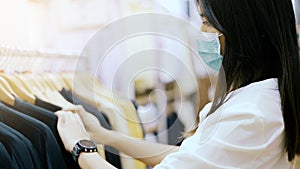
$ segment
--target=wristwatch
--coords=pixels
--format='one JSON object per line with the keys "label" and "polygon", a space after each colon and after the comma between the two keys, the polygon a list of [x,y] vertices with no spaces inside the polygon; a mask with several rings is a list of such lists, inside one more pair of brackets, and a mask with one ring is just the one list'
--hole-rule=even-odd
{"label": "wristwatch", "polygon": [[90,140],[84,140],[86,139],[82,140],[81,140],[77,142],[73,148],[72,153],[73,158],[75,161],[76,163],[78,160],[78,158],[81,152],[91,153],[93,152],[97,152],[97,147],[96,143]]}

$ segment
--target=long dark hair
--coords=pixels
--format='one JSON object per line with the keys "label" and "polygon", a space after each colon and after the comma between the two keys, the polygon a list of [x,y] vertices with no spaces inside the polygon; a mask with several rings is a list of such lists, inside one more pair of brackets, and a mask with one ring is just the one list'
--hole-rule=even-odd
{"label": "long dark hair", "polygon": [[[225,43],[223,63],[222,63],[225,74],[220,74],[215,97],[209,114],[211,114],[225,102],[226,97],[229,92],[247,85],[251,83],[271,78],[277,78],[281,99],[282,109],[285,127],[285,148],[288,153],[288,158],[290,161],[294,159],[295,155],[300,153],[300,78],[298,46],[296,28],[295,17],[291,0],[198,0],[197,3],[200,3],[202,14],[212,26],[222,33],[225,37]],[[219,84],[224,80],[226,81],[226,85]]]}

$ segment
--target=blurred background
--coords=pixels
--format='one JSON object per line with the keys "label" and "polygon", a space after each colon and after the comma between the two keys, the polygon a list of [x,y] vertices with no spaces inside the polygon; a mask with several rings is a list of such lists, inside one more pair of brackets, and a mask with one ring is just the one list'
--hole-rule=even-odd
{"label": "blurred background", "polygon": [[[150,95],[158,95],[163,92],[163,98],[170,106],[167,110],[169,115],[179,110],[185,112],[182,120],[184,131],[188,131],[191,126],[190,121],[194,119],[199,106],[201,107],[211,100],[213,93],[210,88],[214,80],[214,72],[202,64],[197,64],[191,51],[180,44],[175,40],[160,38],[153,36],[144,36],[128,39],[126,43],[113,50],[100,68],[91,51],[83,58],[82,53],[87,47],[89,40],[102,28],[117,21],[122,18],[143,13],[154,13],[167,14],[185,20],[200,30],[201,20],[193,0],[0,0],[0,23],[1,27],[0,36],[1,56],[0,61],[1,71],[6,73],[23,72],[61,72],[88,71],[98,78],[104,86],[112,88],[132,100],[136,100],[137,104],[144,106],[151,102]],[[151,47],[174,52],[177,58],[156,56],[145,56],[132,62],[126,63],[126,69],[116,76],[116,72],[123,62],[124,58],[136,51]],[[167,72],[149,70],[137,73],[133,78],[131,74],[126,74],[139,66],[151,64],[165,68],[169,71]],[[299,23],[300,4],[299,0],[293,0],[297,18]],[[182,65],[192,71],[193,77],[188,76],[182,69]],[[179,24],[178,27],[169,28],[179,31],[183,31]],[[151,97],[154,103],[160,102],[155,97]],[[177,98],[180,98],[180,104],[176,104]],[[120,28],[120,32],[127,30]],[[78,62],[82,63],[78,69]],[[190,82],[196,79],[196,83]]]}
{"label": "blurred background", "polygon": [[[178,17],[187,18],[189,14],[196,14],[196,11],[188,11],[194,9],[189,7],[191,2],[183,0],[98,0],[8,0],[1,0],[0,12],[1,22],[1,30],[0,34],[1,40],[1,44],[5,45],[16,46],[25,48],[38,49],[42,48],[46,49],[61,50],[67,50],[75,52],[81,51],[86,43],[101,27],[118,19],[127,16],[137,13],[148,12],[161,12],[170,13]],[[193,19],[198,27],[199,26],[198,15]]]}
{"label": "blurred background", "polygon": [[[168,92],[177,90],[176,85],[178,81],[186,82],[191,81],[184,71],[178,69],[182,63],[196,74],[197,86],[190,83],[184,83],[180,87],[183,100],[196,100],[195,95],[201,90],[203,94],[201,97],[202,101],[200,106],[208,102],[212,96],[213,91],[209,91],[210,84],[213,79],[209,79],[210,70],[203,65],[195,65],[195,60],[188,49],[182,48],[182,44],[170,39],[155,38],[154,36],[145,36],[134,39],[130,39],[128,43],[119,48],[117,52],[111,52],[112,54],[99,71],[97,66],[92,57],[87,56],[78,59],[90,39],[102,28],[125,17],[141,13],[157,13],[168,14],[179,18],[185,20],[200,30],[201,22],[193,0],[0,0],[0,23],[1,27],[0,36],[1,56],[1,70],[8,73],[29,71],[34,72],[41,72],[46,71],[51,72],[72,71],[76,71],[76,63],[79,62],[85,63],[78,69],[86,70],[91,72],[100,79],[103,84],[107,86],[112,86],[121,93],[126,94],[131,99],[142,96],[143,94],[158,88]],[[177,60],[167,57],[158,59],[150,56],[146,60],[137,58],[133,65],[127,65],[127,69],[134,69],[135,65],[140,65],[152,63],[155,65],[164,65],[161,67],[167,67],[173,77],[168,76],[158,71],[145,71],[138,74],[134,79],[128,95],[128,81],[121,79],[128,79],[125,72],[117,82],[114,82],[115,72],[117,70],[119,61],[126,56],[135,51],[147,47],[145,46],[173,51],[180,56]],[[299,0],[293,0],[297,18],[297,22],[300,23],[300,4]],[[166,94],[167,99],[172,100],[175,98],[175,94]],[[182,32],[180,25],[176,28],[172,28]],[[196,105],[190,109],[195,111]],[[119,32],[126,31],[120,28]]]}
{"label": "blurred background", "polygon": [[[100,30],[104,27],[117,21],[122,18],[137,14],[146,13],[158,13],[170,15],[186,21],[200,30],[201,21],[195,5],[194,1],[184,0],[0,0],[0,22],[1,20],[0,43],[1,49],[0,68],[4,73],[26,72],[57,72],[90,71],[95,77],[99,78],[103,85],[109,87],[114,86],[113,90],[117,90],[120,94],[125,96],[132,100],[136,100],[139,106],[145,106],[151,102],[156,105],[157,101],[156,97],[160,94],[161,102],[167,102],[171,105],[168,109],[169,113],[163,116],[164,117],[173,113],[178,109],[182,109],[186,112],[182,121],[181,128],[174,136],[176,137],[180,131],[188,131],[193,124],[190,122],[195,120],[195,112],[198,106],[194,104],[198,99],[196,97],[199,89],[196,80],[200,80],[204,79],[202,90],[204,94],[201,103],[203,105],[209,101],[207,93],[210,83],[206,70],[203,65],[195,68],[191,52],[176,40],[164,38],[158,38],[154,36],[144,36],[130,39],[112,52],[102,67],[97,66],[91,51],[86,57],[82,57],[82,51],[87,48],[89,40]],[[119,76],[116,82],[115,72],[120,66],[120,61],[137,50],[142,50],[146,48],[162,49],[168,51],[172,51],[178,58],[172,60],[172,56],[168,57],[151,57],[148,52],[142,59],[137,59],[132,63],[127,63],[125,70]],[[140,72],[134,77],[130,74],[125,74],[141,65],[149,65],[149,63],[155,66],[160,65],[169,71],[166,72],[149,70]],[[163,109],[145,118],[151,121],[157,118],[157,113],[166,110],[166,104],[154,108],[156,109]],[[191,79],[183,70],[182,65],[192,71],[193,76],[197,71],[197,79]],[[165,135],[161,142],[168,142],[167,135]],[[180,26],[171,29],[179,31],[183,31]],[[176,104],[176,93],[180,100],[180,104]],[[150,102],[150,94],[155,95]],[[160,125],[167,126],[166,121]],[[126,31],[120,28],[119,32]],[[157,124],[154,132],[157,132]],[[78,62],[80,62],[80,66],[78,69]],[[181,81],[180,88],[178,82]],[[140,117],[143,118],[143,112]],[[172,144],[176,144],[174,140]],[[190,81],[194,82],[186,83]]]}
{"label": "blurred background", "polygon": [[[121,19],[138,14],[149,13],[156,13],[169,15],[185,21],[192,26],[200,30],[201,22],[194,0],[0,0],[0,72],[7,74],[30,72],[35,73],[51,72],[50,73],[85,71],[98,79],[102,85],[133,101],[136,107],[140,122],[143,124],[144,138],[151,141],[172,144],[178,143],[178,136],[192,128],[196,117],[196,112],[212,99],[214,92],[211,87],[215,80],[215,73],[199,61],[190,49],[173,39],[151,35],[146,35],[127,39],[109,52],[100,66],[97,60],[97,47],[90,44],[97,33],[107,26],[117,22]],[[300,30],[300,0],[293,0],[297,18],[298,30]],[[163,68],[168,71],[149,69],[138,72],[134,75],[130,73],[141,67],[150,66]],[[148,49],[155,49],[161,52],[154,52],[139,53],[135,56],[135,51],[142,51]],[[169,29],[180,32],[185,31],[183,26],[179,25]],[[119,27],[117,32],[126,32],[125,28]],[[130,55],[135,61],[126,60]],[[100,40],[103,44],[110,38]],[[110,32],[109,37],[118,36]],[[185,39],[192,39],[188,33]]]}

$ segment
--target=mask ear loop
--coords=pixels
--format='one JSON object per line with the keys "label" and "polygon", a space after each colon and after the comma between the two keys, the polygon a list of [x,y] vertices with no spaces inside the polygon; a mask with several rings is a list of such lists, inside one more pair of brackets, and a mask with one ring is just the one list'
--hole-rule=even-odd
{"label": "mask ear loop", "polygon": [[218,36],[220,45],[220,54],[223,55],[224,53],[224,51],[222,50],[224,50],[221,43],[220,37],[224,36],[223,32],[222,34],[221,32]]}

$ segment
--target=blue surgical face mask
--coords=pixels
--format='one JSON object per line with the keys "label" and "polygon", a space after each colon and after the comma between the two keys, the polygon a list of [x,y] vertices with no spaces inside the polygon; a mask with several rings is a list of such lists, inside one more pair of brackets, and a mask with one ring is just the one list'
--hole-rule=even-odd
{"label": "blue surgical face mask", "polygon": [[219,36],[221,36],[217,33],[213,33],[201,32],[198,37],[197,39],[197,43],[198,53],[205,63],[211,68],[216,71],[219,71],[221,67],[223,58],[224,57],[220,54],[221,48],[219,40]]}

